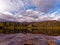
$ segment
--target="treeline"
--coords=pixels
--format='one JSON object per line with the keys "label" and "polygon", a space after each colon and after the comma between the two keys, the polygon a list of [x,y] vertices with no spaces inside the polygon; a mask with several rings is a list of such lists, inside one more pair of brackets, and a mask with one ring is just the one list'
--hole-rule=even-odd
{"label": "treeline", "polygon": [[24,22],[23,23],[17,22],[0,22],[0,33],[8,34],[15,33],[30,33],[41,34],[54,35],[60,35],[60,21],[45,21],[43,22],[30,22],[32,23]]}
{"label": "treeline", "polygon": [[27,33],[28,32],[27,27],[29,23],[26,24],[26,23],[12,22],[0,22],[0,33],[8,34],[13,33],[25,33],[26,32]]}

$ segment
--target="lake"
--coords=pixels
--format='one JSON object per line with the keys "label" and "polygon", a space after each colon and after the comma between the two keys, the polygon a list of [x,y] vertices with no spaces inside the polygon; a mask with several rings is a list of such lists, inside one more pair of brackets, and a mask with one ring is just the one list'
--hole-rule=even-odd
{"label": "lake", "polygon": [[0,45],[24,45],[25,43],[29,43],[30,45],[30,43],[34,45],[47,45],[52,43],[58,45],[60,45],[60,36],[50,36],[41,34],[37,34],[25,33],[27,34],[21,33],[18,33],[14,34],[0,34]]}

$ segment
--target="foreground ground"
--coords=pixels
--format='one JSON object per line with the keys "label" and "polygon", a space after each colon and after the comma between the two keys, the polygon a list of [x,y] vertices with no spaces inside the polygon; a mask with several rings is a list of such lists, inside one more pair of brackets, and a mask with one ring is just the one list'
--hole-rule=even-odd
{"label": "foreground ground", "polygon": [[21,33],[17,34],[0,34],[0,45],[56,45],[60,45],[60,44],[59,44],[60,40],[59,36],[49,36],[41,34],[24,34]]}

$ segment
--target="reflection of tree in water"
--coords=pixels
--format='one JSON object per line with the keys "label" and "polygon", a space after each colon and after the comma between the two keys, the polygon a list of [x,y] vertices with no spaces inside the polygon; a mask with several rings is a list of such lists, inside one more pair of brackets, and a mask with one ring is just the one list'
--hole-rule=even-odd
{"label": "reflection of tree in water", "polygon": [[36,34],[41,34],[54,35],[60,35],[60,21],[46,21],[44,22],[34,22],[30,23],[24,22],[25,23],[20,22],[22,23],[18,22],[0,22],[0,33],[6,33],[4,34],[15,33],[36,33],[34,34],[38,33]]}

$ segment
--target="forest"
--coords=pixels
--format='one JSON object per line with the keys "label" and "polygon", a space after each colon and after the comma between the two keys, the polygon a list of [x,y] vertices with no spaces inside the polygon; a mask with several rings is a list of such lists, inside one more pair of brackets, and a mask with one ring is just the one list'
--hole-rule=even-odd
{"label": "forest", "polygon": [[60,21],[59,21],[53,20],[55,21],[48,21],[36,22],[29,22],[31,23],[27,22],[0,22],[0,33],[8,34],[15,33],[27,33],[40,34],[53,35],[60,35]]}

